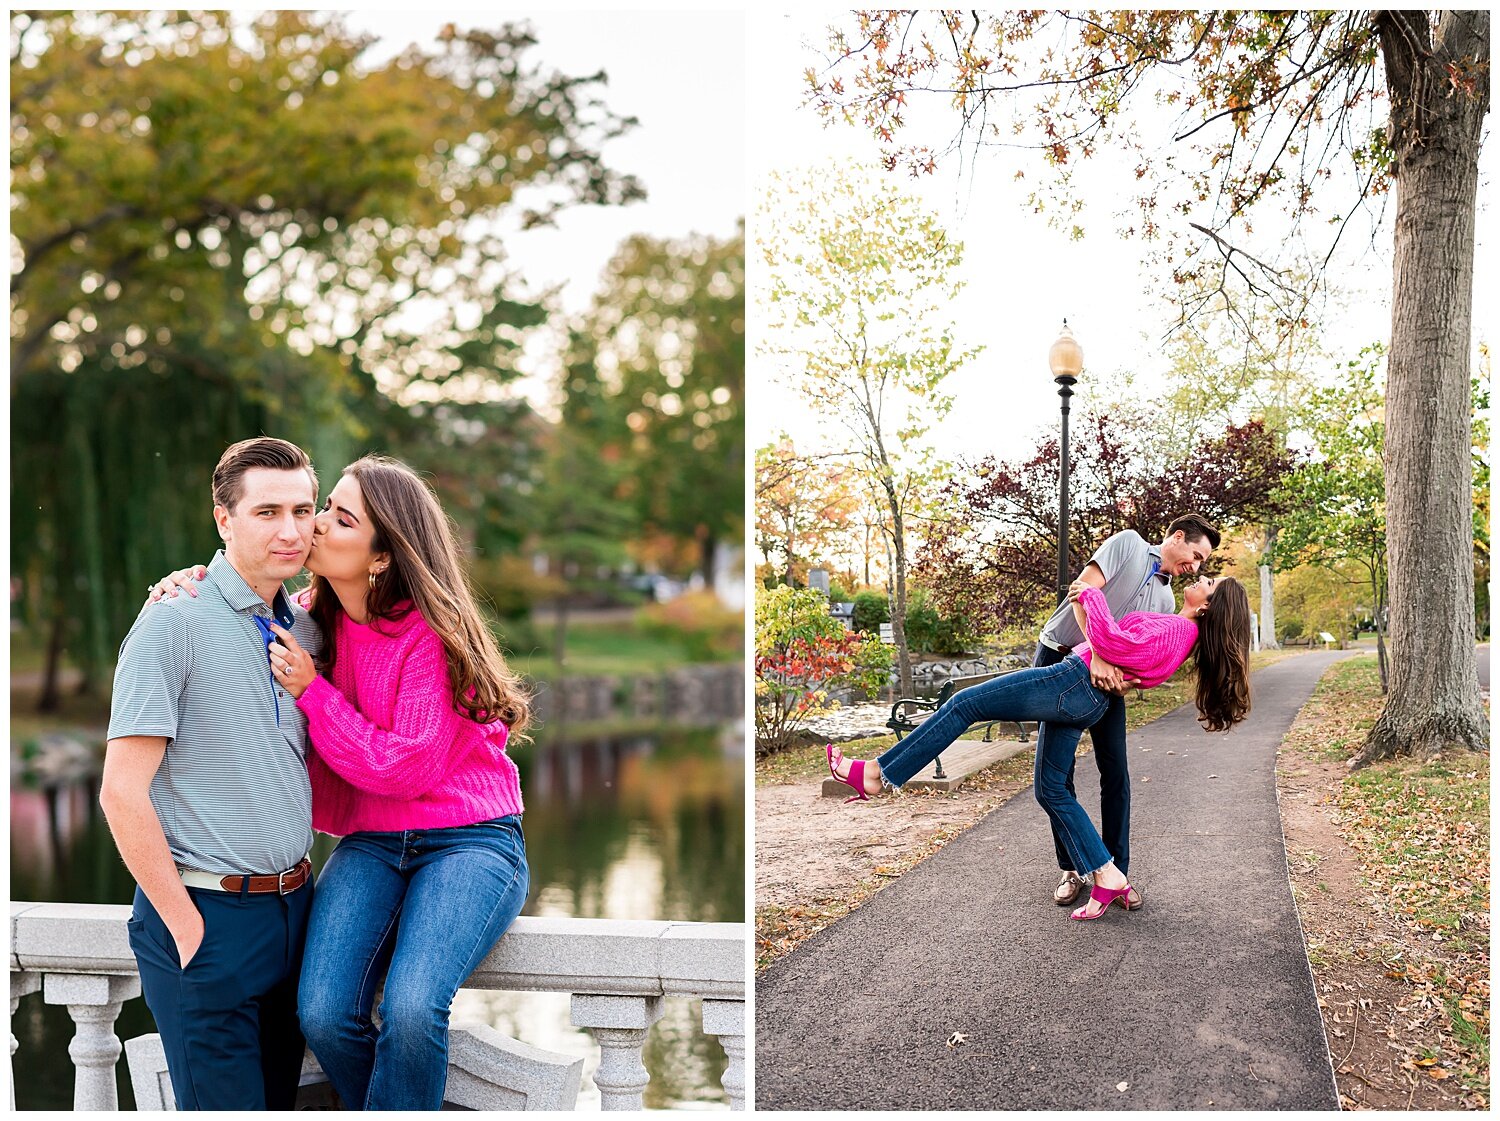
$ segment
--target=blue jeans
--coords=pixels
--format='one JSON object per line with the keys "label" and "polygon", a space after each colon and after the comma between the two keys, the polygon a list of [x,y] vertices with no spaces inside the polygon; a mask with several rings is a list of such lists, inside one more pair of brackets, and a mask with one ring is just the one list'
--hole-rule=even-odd
{"label": "blue jeans", "polygon": [[[467,826],[396,832],[361,832],[342,839],[319,876],[299,989],[298,1014],[306,1039],[347,1109],[440,1109],[447,1076],[449,1008],[458,989],[508,928],[525,903],[530,879],[518,814]],[[385,980],[377,1029],[370,1014],[382,974]]]}
{"label": "blue jeans", "polygon": [[[1101,826],[1099,831],[1103,842],[1121,873],[1127,873],[1129,864],[1130,785],[1126,747],[1126,709],[1124,697],[1105,693],[1109,701],[1108,710],[1089,729],[1100,779]],[[1060,832],[1054,825],[1053,837],[1059,869],[1077,869]],[[1037,666],[1054,665],[1066,657],[1039,642],[1033,664]],[[1065,783],[1069,797],[1074,795],[1074,768],[1077,755],[1069,754]],[[1038,756],[1043,753],[1048,727],[1045,723],[1038,727]]]}
{"label": "blue jeans", "polygon": [[1054,665],[1015,671],[953,694],[910,734],[877,759],[885,779],[898,787],[907,782],[972,724],[994,720],[1033,721],[1049,725],[1049,735],[1038,740],[1035,770],[1035,795],[1052,820],[1054,834],[1063,836],[1076,869],[1089,872],[1110,862],[1111,856],[1071,789],[1072,762],[1082,732],[1108,713],[1110,697],[1093,687],[1088,668],[1080,657],[1070,656]]}

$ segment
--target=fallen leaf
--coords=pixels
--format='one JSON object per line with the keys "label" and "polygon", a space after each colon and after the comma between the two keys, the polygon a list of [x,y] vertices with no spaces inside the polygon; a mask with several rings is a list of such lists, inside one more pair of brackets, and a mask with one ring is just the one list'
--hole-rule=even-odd
{"label": "fallen leaf", "polygon": [[1446,1079],[1450,1076],[1448,1071],[1442,1068],[1436,1067],[1432,1067],[1427,1070],[1427,1074],[1435,1080],[1442,1080]]}

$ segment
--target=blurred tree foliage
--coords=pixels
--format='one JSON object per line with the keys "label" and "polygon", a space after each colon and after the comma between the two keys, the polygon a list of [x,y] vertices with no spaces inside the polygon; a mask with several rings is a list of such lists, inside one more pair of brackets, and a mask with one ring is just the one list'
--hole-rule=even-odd
{"label": "blurred tree foliage", "polygon": [[689,556],[641,558],[712,577],[718,547],[742,541],[744,530],[745,241],[742,222],[735,236],[723,239],[700,235],[669,241],[639,235],[626,241],[611,260],[582,334],[595,346],[591,358],[629,436],[620,451],[627,465],[621,486],[644,532],[690,548]]}
{"label": "blurred tree foliage", "polygon": [[523,27],[444,32],[431,54],[414,47],[380,67],[356,62],[371,40],[349,33],[337,18],[278,11],[248,20],[223,13],[43,11],[11,15],[12,553],[22,623],[47,637],[49,695],[64,646],[96,681],[155,575],[205,556],[217,544],[208,515],[208,474],[222,446],[260,431],[303,443],[329,482],[342,464],[369,447],[407,457],[433,477],[481,559],[519,546],[522,523],[514,513],[535,473],[540,420],[504,393],[526,332],[546,318],[542,307],[513,300],[503,238],[573,205],[626,203],[643,195],[639,183],[604,166],[599,147],[632,126],[598,100],[603,75],[569,77],[529,60],[533,39]]}

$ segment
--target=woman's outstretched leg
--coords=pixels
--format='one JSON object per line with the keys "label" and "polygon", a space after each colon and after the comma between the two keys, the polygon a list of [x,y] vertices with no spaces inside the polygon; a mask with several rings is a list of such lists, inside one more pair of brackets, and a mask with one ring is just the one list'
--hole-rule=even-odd
{"label": "woman's outstretched leg", "polygon": [[978,685],[957,692],[914,730],[876,760],[885,780],[896,786],[902,786],[950,745],[972,724],[997,720],[1051,722],[1068,725],[1089,724],[1096,716],[1094,709],[1103,703],[1102,696],[1091,685],[1087,666],[1076,656],[1052,666],[1033,667],[1008,673]]}
{"label": "woman's outstretched leg", "polygon": [[[851,761],[830,747],[829,762],[833,775],[866,795],[879,792],[883,781],[901,787],[949,746],[972,724],[994,720],[1048,722],[1064,725],[1085,725],[1096,720],[1108,700],[1092,686],[1086,664],[1073,656],[1058,664],[1015,671],[953,694],[910,734],[874,761]],[[853,762],[863,762],[863,768],[853,768]]]}

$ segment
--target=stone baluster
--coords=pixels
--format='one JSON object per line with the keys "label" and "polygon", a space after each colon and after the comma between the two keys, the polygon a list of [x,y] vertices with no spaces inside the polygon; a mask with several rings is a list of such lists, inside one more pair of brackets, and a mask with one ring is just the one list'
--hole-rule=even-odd
{"label": "stone baluster", "polygon": [[113,1029],[123,1002],[141,994],[140,977],[78,974],[47,974],[43,990],[45,1003],[65,1005],[76,1026],[76,1034],[68,1047],[75,1066],[74,1110],[119,1110],[114,1068],[123,1048]]}
{"label": "stone baluster", "polygon": [[728,1059],[728,1064],[722,1077],[721,1082],[729,1098],[731,1110],[745,1110],[745,1006],[743,1000],[718,1000],[705,998],[702,1002],[703,1031],[707,1035],[716,1036]]}
{"label": "stone baluster", "polygon": [[11,986],[10,1012],[11,1016],[10,1053],[10,1107],[12,1112],[16,1110],[15,1096],[14,1057],[19,1045],[18,1040],[14,1033],[15,1017],[21,998],[40,989],[42,984],[42,974],[30,972],[12,972],[10,976]]}
{"label": "stone baluster", "polygon": [[643,1110],[642,1093],[649,1081],[649,1075],[642,1061],[642,1051],[648,1030],[663,1016],[663,998],[659,996],[616,996],[574,994],[571,1001],[571,1024],[590,1031],[601,1049],[600,1063],[594,1075],[594,1081],[600,1092],[602,1110]]}

